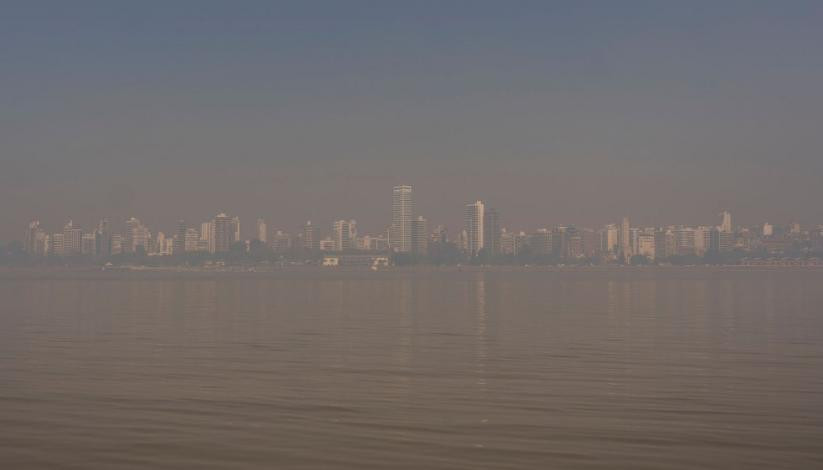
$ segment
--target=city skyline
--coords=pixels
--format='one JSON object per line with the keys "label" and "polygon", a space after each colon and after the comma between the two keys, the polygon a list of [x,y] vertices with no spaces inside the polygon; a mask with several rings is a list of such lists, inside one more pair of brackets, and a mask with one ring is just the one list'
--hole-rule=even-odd
{"label": "city skyline", "polygon": [[624,214],[645,224],[704,223],[706,214],[729,210],[742,222],[813,223],[823,218],[821,138],[823,61],[817,51],[823,7],[818,2],[758,3],[729,1],[655,4],[636,2],[587,6],[574,1],[503,4],[494,2],[387,4],[352,2],[277,5],[252,0],[240,8],[229,4],[178,2],[172,5],[94,5],[59,2],[9,2],[0,19],[0,41],[7,45],[0,85],[0,142],[0,240],[13,239],[34,214],[47,221],[72,217],[84,226],[110,214],[134,214],[151,226],[171,227],[182,214],[202,220],[224,210],[252,223],[259,216],[290,225],[351,215],[369,232],[386,222],[379,188],[414,181],[417,208],[429,218],[453,226],[463,222],[462,205],[478,198],[494,202],[512,224],[525,225],[535,218],[587,226]]}
{"label": "city skyline", "polygon": [[[109,218],[101,219],[93,229],[85,230],[70,219],[60,231],[50,232],[38,219],[29,223],[23,237],[22,250],[33,256],[89,257],[100,258],[128,254],[163,256],[197,253],[225,254],[238,251],[255,256],[291,253],[299,258],[302,253],[391,253],[417,260],[455,261],[459,259],[498,262],[518,260],[522,263],[547,261],[606,262],[629,264],[665,261],[685,256],[708,257],[716,263],[722,255],[737,252],[737,256],[748,254],[757,256],[781,254],[809,256],[823,247],[823,224],[804,228],[796,222],[784,227],[773,224],[766,221],[754,228],[734,223],[731,212],[725,210],[717,214],[717,223],[700,225],[676,224],[653,226],[632,224],[629,217],[623,216],[619,223],[606,222],[594,227],[576,226],[572,224],[545,224],[535,231],[501,223],[501,213],[486,201],[480,200],[465,204],[463,225],[453,228],[450,239],[448,227],[442,224],[431,227],[427,218],[415,209],[413,186],[406,184],[392,187],[391,217],[384,229],[376,232],[359,231],[356,219],[335,218],[328,227],[308,221],[294,235],[276,222],[270,225],[262,216],[256,219],[250,238],[243,238],[241,218],[221,212],[208,221],[191,224],[183,218],[177,220],[174,231],[169,233],[148,227],[132,215],[121,224]],[[335,259],[330,265],[337,266],[339,261]]]}
{"label": "city skyline", "polygon": [[[492,223],[498,228],[516,228],[530,231],[553,226],[567,225],[585,227],[601,227],[615,222],[624,225],[627,218],[639,222],[639,226],[659,227],[680,225],[685,226],[715,225],[728,232],[732,227],[781,226],[800,224],[809,227],[819,226],[823,220],[805,222],[802,217],[784,216],[782,220],[758,218],[741,222],[735,217],[733,226],[731,219],[731,211],[725,209],[718,211],[714,217],[707,216],[708,211],[703,211],[704,217],[697,221],[677,220],[672,214],[659,217],[621,215],[589,224],[576,223],[571,221],[537,217],[522,221],[511,221],[508,210],[503,211],[507,217],[500,223],[497,207],[487,206],[489,199],[478,199],[472,202],[463,203],[462,217],[453,217],[450,222],[435,219],[431,228],[441,225],[447,227],[467,227],[471,207],[482,231],[484,215],[493,214]],[[380,220],[380,216],[348,208],[343,213],[359,215],[349,220],[333,214],[318,225],[316,217],[314,226],[317,233],[333,233],[335,224],[342,222],[357,224],[363,233],[378,233],[391,231],[404,239],[402,252],[412,252],[412,235],[414,219],[425,216],[426,222],[430,224],[431,218],[416,208],[417,192],[411,184],[394,185],[391,206],[379,212],[389,215],[382,222],[365,227],[356,221],[363,217],[370,220]],[[267,241],[273,230],[295,231],[313,223],[311,219],[294,222],[284,222],[276,217],[265,217],[258,212],[256,216],[244,220],[255,220],[254,224],[236,226],[238,239]],[[106,214],[96,219],[88,214],[80,218],[68,216],[64,217],[64,222],[52,221],[55,229],[65,223],[86,227],[94,226],[101,220],[120,219],[124,225],[131,219],[143,219],[148,215],[149,221],[152,214],[129,215],[117,214]],[[172,223],[148,225],[165,227],[159,231],[173,235],[185,234],[181,229],[181,223],[195,218],[177,216]],[[484,237],[489,237],[489,233],[478,233],[480,246]],[[48,220],[40,217],[29,217],[28,222]],[[407,227],[395,232],[395,228],[400,222]],[[19,236],[12,235],[6,241],[18,240]],[[219,211],[217,217],[225,217],[226,212]],[[213,215],[197,219],[212,219]],[[236,221],[242,217],[232,216]],[[87,223],[77,223],[82,219]],[[620,232],[626,231],[625,225]],[[14,228],[7,228],[12,233]]]}

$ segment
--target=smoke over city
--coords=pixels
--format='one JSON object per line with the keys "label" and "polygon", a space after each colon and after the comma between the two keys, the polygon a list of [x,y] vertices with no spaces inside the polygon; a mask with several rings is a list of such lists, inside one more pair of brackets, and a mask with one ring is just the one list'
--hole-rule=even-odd
{"label": "smoke over city", "polygon": [[[30,220],[41,220],[56,232],[69,220],[91,228],[103,217],[137,218],[158,230],[173,232],[178,219],[205,221],[224,211],[250,222],[262,217],[279,230],[297,231],[309,219],[328,227],[335,219],[356,219],[363,230],[378,232],[391,222],[386,195],[394,185],[413,184],[417,208],[434,224],[462,227],[464,205],[480,199],[500,208],[502,225],[532,230],[560,223],[593,226],[618,222],[624,214],[645,225],[715,224],[719,211],[731,210],[740,224],[791,223],[817,224],[823,219],[821,137],[823,62],[819,53],[821,6],[817,3],[690,2],[684,5],[628,3],[595,6],[572,3],[416,2],[404,5],[351,2],[274,5],[267,2],[247,2],[242,9],[223,2],[187,2],[116,5],[83,2],[21,3],[5,6],[0,23],[3,69],[0,75],[0,213],[0,240],[17,240]],[[245,223],[242,237],[253,238],[253,223]]]}

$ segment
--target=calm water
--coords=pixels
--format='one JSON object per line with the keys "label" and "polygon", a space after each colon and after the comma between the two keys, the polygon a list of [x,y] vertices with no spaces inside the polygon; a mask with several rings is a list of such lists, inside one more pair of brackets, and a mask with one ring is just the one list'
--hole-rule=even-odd
{"label": "calm water", "polygon": [[328,468],[333,469],[676,468],[823,468],[823,273],[776,272],[649,276],[536,273],[345,274],[317,277],[192,280],[0,280],[0,467],[5,468]]}

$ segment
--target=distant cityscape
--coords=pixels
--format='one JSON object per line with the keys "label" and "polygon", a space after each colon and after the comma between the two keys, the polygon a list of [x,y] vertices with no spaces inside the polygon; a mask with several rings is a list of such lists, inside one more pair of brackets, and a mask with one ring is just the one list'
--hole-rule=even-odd
{"label": "distant cityscape", "polygon": [[243,240],[240,235],[241,219],[221,212],[210,220],[196,222],[180,219],[172,232],[154,231],[133,216],[120,221],[105,217],[94,227],[80,227],[70,220],[58,230],[49,230],[36,219],[26,227],[22,241],[8,244],[3,257],[6,264],[125,264],[202,266],[251,263],[341,265],[486,264],[539,265],[564,264],[787,264],[819,264],[823,253],[823,225],[803,227],[796,223],[781,227],[765,222],[755,227],[734,226],[731,212],[725,211],[715,217],[718,225],[645,227],[632,226],[628,216],[593,229],[563,224],[528,232],[504,227],[499,210],[481,200],[465,204],[463,226],[451,231],[441,224],[431,227],[427,219],[415,211],[413,186],[401,185],[392,189],[391,218],[383,232],[368,234],[359,234],[356,220],[342,219],[319,225],[309,220],[295,232],[273,229],[263,217],[254,221],[254,238]]}

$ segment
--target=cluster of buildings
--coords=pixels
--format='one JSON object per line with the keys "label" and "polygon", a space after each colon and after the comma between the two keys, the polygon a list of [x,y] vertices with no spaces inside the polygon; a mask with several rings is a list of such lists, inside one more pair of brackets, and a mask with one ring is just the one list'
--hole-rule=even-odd
{"label": "cluster of buildings", "polygon": [[321,253],[391,253],[423,259],[446,248],[454,250],[464,259],[490,260],[503,258],[550,259],[559,261],[588,260],[625,263],[657,261],[679,256],[702,256],[733,251],[779,253],[798,247],[823,248],[823,226],[803,231],[798,224],[778,228],[767,223],[755,228],[733,227],[730,212],[722,212],[718,225],[697,226],[633,227],[627,217],[617,224],[608,224],[599,229],[581,228],[569,225],[542,228],[528,232],[509,230],[501,225],[499,211],[480,199],[465,205],[463,227],[451,237],[445,227],[440,225],[430,230],[427,219],[415,211],[413,187],[401,184],[392,190],[391,222],[385,230],[376,234],[359,234],[355,219],[334,220],[326,232],[309,221],[295,234],[270,229],[264,219],[257,219],[252,239],[241,239],[239,218],[220,213],[209,221],[192,225],[183,220],[178,222],[173,233],[153,232],[135,217],[114,224],[110,218],[103,218],[95,227],[85,230],[69,220],[60,231],[48,231],[37,221],[31,222],[25,232],[24,249],[33,256],[71,256],[105,257],[127,254],[167,256],[201,252],[216,254],[236,251],[243,252],[292,254]]}

